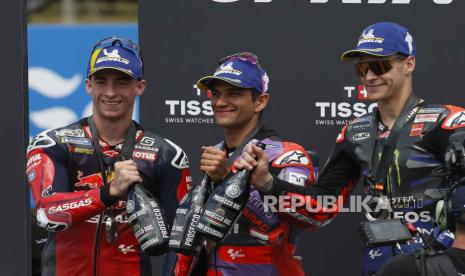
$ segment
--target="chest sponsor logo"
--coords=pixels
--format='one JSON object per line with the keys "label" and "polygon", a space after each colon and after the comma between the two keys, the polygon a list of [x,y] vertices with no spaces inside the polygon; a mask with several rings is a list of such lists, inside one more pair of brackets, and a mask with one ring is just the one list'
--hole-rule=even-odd
{"label": "chest sponsor logo", "polygon": [[64,143],[68,143],[82,145],[88,146],[92,145],[92,141],[86,138],[73,137],[67,136],[65,136],[61,138],[61,142]]}
{"label": "chest sponsor logo", "polygon": [[410,132],[410,136],[414,137],[415,136],[420,136],[422,132],[424,125],[424,123],[416,123],[418,124],[413,124]]}
{"label": "chest sponsor logo", "polygon": [[138,151],[134,151],[133,154],[133,158],[139,159],[152,161],[156,160],[157,156],[157,154],[153,152]]}
{"label": "chest sponsor logo", "polygon": [[72,146],[71,147],[70,145],[69,150],[72,152],[76,153],[92,155],[94,152],[94,150],[93,149],[83,148]]}
{"label": "chest sponsor logo", "polygon": [[366,132],[362,132],[364,133],[359,133],[354,135],[353,138],[354,141],[358,141],[368,139],[370,137],[370,133]]}
{"label": "chest sponsor logo", "polygon": [[85,137],[84,131],[81,129],[61,129],[63,130],[55,131],[55,135],[58,136],[62,136],[79,137]]}
{"label": "chest sponsor logo", "polygon": [[431,122],[437,122],[438,119],[440,114],[436,113],[433,113],[429,114],[418,114],[415,116],[414,123],[418,123]]}
{"label": "chest sponsor logo", "polygon": [[419,114],[432,113],[439,113],[439,114],[443,113],[446,109],[445,108],[441,108],[437,107],[439,108],[423,108],[418,111]]}
{"label": "chest sponsor logo", "polygon": [[104,185],[103,180],[101,173],[96,173],[85,176],[84,176],[82,171],[78,171],[77,182],[73,185],[76,187],[88,187],[92,189],[97,188],[98,188]]}
{"label": "chest sponsor logo", "polygon": [[152,147],[155,143],[155,139],[151,137],[144,137],[140,140],[139,145],[147,147]]}

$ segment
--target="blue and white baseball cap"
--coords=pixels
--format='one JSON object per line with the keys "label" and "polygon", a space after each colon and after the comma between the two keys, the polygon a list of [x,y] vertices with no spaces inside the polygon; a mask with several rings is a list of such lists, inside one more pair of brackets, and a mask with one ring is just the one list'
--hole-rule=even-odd
{"label": "blue and white baseball cap", "polygon": [[201,90],[206,91],[210,90],[212,81],[217,80],[224,81],[232,85],[242,88],[254,89],[258,92],[263,93],[267,93],[268,91],[269,78],[266,72],[260,66],[257,58],[254,54],[247,52],[243,52],[226,57],[221,60],[219,66],[216,70],[213,75],[201,78],[197,83],[197,87]]}
{"label": "blue and white baseball cap", "polygon": [[390,22],[380,22],[369,26],[364,29],[359,38],[356,48],[345,52],[340,56],[343,61],[349,61],[358,58],[361,53],[376,56],[389,56],[398,53],[408,56],[416,56],[416,45],[412,35],[406,28],[398,24]]}
{"label": "blue and white baseball cap", "polygon": [[96,72],[103,69],[112,69],[120,71],[127,74],[133,78],[140,80],[143,79],[143,64],[140,56],[140,52],[138,46],[130,40],[123,37],[111,37],[102,40],[95,45],[88,64],[87,77],[89,77]]}

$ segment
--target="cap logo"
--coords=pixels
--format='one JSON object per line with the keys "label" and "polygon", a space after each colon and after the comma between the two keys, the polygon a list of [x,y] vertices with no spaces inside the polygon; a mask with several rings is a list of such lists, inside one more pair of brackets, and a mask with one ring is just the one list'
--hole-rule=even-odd
{"label": "cap logo", "polygon": [[107,49],[103,49],[103,52],[104,56],[97,59],[95,63],[96,64],[101,63],[99,62],[112,61],[127,64],[131,63],[130,62],[128,59],[122,58],[121,57],[119,54],[118,48],[113,50],[109,53],[108,54]]}
{"label": "cap logo", "polygon": [[409,50],[409,54],[412,54],[413,48],[413,38],[407,31],[406,35],[405,40],[408,44]]}
{"label": "cap logo", "polygon": [[222,64],[218,70],[214,73],[214,76],[218,76],[217,75],[226,73],[227,74],[233,74],[238,76],[242,74],[242,72],[233,68],[233,62],[230,62],[226,64]]}
{"label": "cap logo", "polygon": [[373,28],[366,31],[366,30],[362,33],[360,38],[359,39],[357,46],[361,45],[360,44],[372,42],[370,43],[383,43],[384,39],[384,38],[375,37],[374,33],[374,29]]}
{"label": "cap logo", "polygon": [[120,52],[116,49],[115,48],[112,52],[108,53],[107,49],[104,49],[103,52],[105,56],[110,57],[114,57],[121,58],[119,54],[117,53]]}

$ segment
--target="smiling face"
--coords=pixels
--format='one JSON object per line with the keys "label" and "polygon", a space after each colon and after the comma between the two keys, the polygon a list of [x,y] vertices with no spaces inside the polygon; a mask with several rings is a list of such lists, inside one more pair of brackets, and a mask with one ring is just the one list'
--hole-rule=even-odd
{"label": "smiling face", "polygon": [[143,94],[146,84],[145,80],[139,81],[120,71],[112,69],[103,69],[96,72],[86,80],[86,88],[93,101],[93,116],[101,120],[112,121],[117,121],[126,120],[132,117],[135,97]]}
{"label": "smiling face", "polygon": [[412,75],[415,65],[415,58],[411,56],[404,58],[394,55],[387,58],[385,57],[379,57],[368,55],[361,55],[358,62],[361,63],[372,61],[379,61],[388,59],[391,67],[391,69],[379,75],[375,74],[371,69],[367,69],[366,74],[361,76],[361,80],[365,87],[368,93],[368,99],[374,101],[388,101],[395,97],[399,97],[400,95],[411,91],[411,85]]}
{"label": "smiling face", "polygon": [[240,88],[223,81],[215,81],[211,86],[211,99],[214,116],[216,123],[220,126],[227,129],[250,129],[254,127],[258,124],[260,117],[260,112],[266,107],[268,100],[268,94],[259,94],[251,89]]}

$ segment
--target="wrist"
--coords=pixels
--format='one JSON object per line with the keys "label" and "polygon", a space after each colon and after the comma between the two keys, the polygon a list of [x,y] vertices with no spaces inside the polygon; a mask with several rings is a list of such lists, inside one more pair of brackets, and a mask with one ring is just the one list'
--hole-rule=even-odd
{"label": "wrist", "polygon": [[264,193],[270,192],[273,186],[274,179],[272,175],[270,173],[269,176],[267,178],[267,182],[265,182],[265,184],[259,187],[257,187],[258,190]]}

